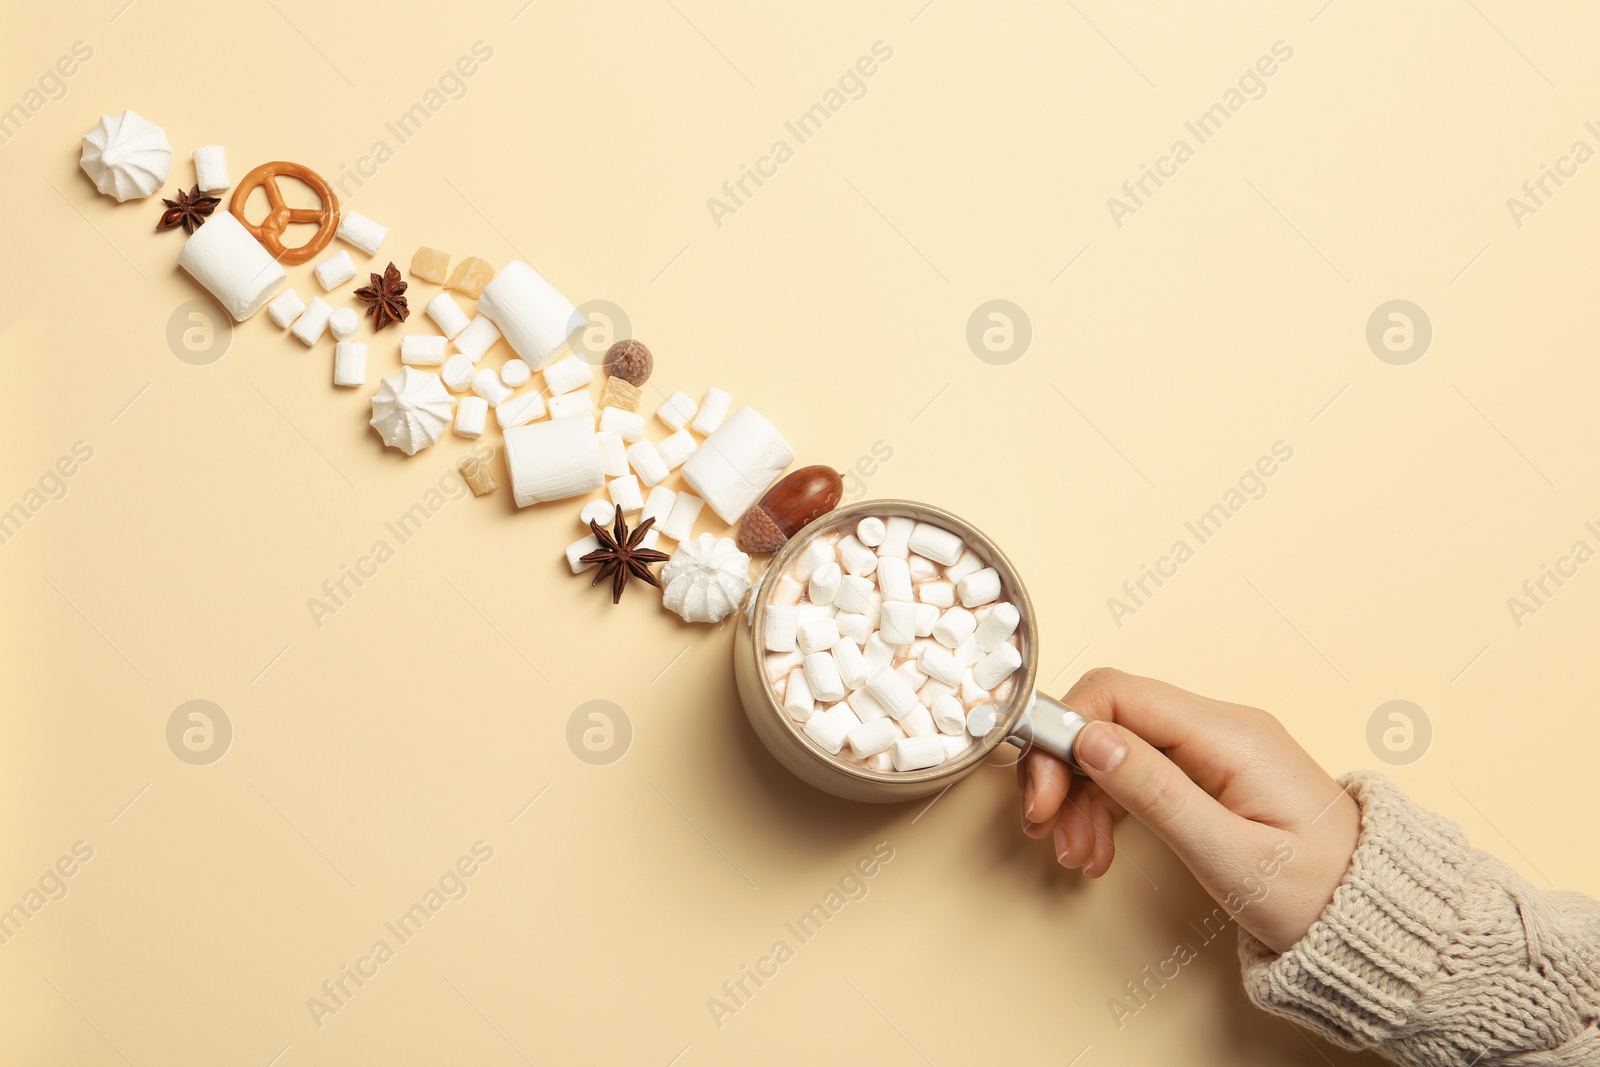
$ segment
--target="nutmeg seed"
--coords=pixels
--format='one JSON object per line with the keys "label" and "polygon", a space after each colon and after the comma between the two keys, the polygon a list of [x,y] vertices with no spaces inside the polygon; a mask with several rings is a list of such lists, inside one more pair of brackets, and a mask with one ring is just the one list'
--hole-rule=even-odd
{"label": "nutmeg seed", "polygon": [[841,476],[829,466],[815,465],[796,470],[775,483],[742,519],[737,539],[740,549],[756,555],[774,552],[808,525],[834,509],[842,498],[843,486]]}
{"label": "nutmeg seed", "polygon": [[648,348],[642,343],[632,339],[626,339],[615,343],[609,348],[604,359],[604,368],[608,374],[622,379],[635,386],[642,386],[649,378],[653,369],[653,358]]}

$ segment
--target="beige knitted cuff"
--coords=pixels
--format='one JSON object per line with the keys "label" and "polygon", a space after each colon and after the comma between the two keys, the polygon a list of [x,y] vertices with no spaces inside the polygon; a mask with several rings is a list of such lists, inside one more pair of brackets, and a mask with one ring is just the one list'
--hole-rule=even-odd
{"label": "beige knitted cuff", "polygon": [[1361,808],[1361,831],[1351,865],[1325,911],[1301,940],[1280,956],[1241,928],[1239,950],[1246,993],[1258,1007],[1305,1024],[1346,1048],[1368,1048],[1388,1041],[1406,1029],[1413,1005],[1439,970],[1441,950],[1460,921],[1451,902],[1461,900],[1468,844],[1456,825],[1414,804],[1386,776],[1358,771],[1339,780]]}

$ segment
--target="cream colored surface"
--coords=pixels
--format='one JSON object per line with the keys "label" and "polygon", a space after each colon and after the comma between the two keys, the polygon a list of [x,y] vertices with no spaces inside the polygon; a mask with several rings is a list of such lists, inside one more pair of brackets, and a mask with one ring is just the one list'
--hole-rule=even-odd
{"label": "cream colored surface", "polygon": [[[196,8],[116,1],[17,8],[0,43],[6,107],[82,40],[94,55],[0,147],[5,242],[0,337],[9,366],[0,506],[10,507],[80,440],[94,455],[0,550],[7,634],[0,903],[18,901],[80,840],[94,855],[0,950],[7,1063],[808,1063],[850,1052],[892,1063],[1357,1063],[1251,1011],[1239,992],[1231,935],[1201,948],[1196,927],[1212,907],[1159,841],[1129,826],[1113,873],[1086,885],[1020,834],[1010,773],[977,774],[930,807],[855,807],[798,786],[759,748],[734,702],[728,630],[686,629],[635,589],[618,608],[563,569],[578,503],[513,512],[507,495],[451,500],[319,629],[306,606],[467,452],[455,438],[408,461],[366,427],[367,394],[398,366],[396,333],[373,343],[367,390],[333,389],[330,341],[308,351],[257,315],[209,367],[180,362],[165,340],[173,309],[204,294],[174,266],[182,234],[152,232],[161,206],[99,197],[77,167],[79,137],[104,113],[130,107],[164,126],[175,150],[168,193],[191,178],[194,147],[224,144],[233,178],[271,158],[304,162],[336,182],[383,138],[396,150],[347,201],[391,230],[374,268],[424,245],[538,266],[574,301],[611,300],[657,353],[660,390],[724,387],[777,422],[805,461],[849,467],[881,441],[892,452],[863,490],[948,506],[1006,545],[1040,606],[1045,678],[1060,692],[1083,668],[1106,662],[1274,709],[1331,770],[1378,764],[1365,736],[1373,708],[1404,697],[1432,720],[1432,750],[1394,776],[1539,883],[1600,893],[1600,865],[1578,828],[1593,806],[1598,566],[1587,564],[1518,629],[1505,601],[1600,522],[1592,268],[1600,174],[1588,163],[1518,229],[1505,199],[1595,133],[1594,13],[1581,5],[1302,3],[1264,14],[1255,5],[829,4],[773,9],[685,0],[604,9],[556,0],[372,7],[305,2]],[[1294,459],[1120,629],[1105,603],[1281,439]],[[479,840],[494,858],[319,1029],[306,1005]],[[1105,205],[1281,39],[1294,56],[1119,229]],[[1422,305],[1435,327],[1431,351],[1409,367],[1380,363],[1363,338],[1372,309],[1396,297]],[[997,297],[1027,309],[1034,341],[1015,364],[981,363],[964,339],[973,308]],[[592,698],[625,708],[635,735],[623,760],[591,767],[567,747],[568,716]],[[167,719],[192,698],[223,707],[235,733],[224,759],[192,767],[167,748]],[[881,841],[895,857],[807,944],[785,931]],[[880,40],[894,53],[806,144],[785,130]],[[387,129],[478,41],[494,54],[403,146]],[[1107,1003],[1181,941],[1199,956],[1119,1028]],[[782,938],[797,951],[720,1029],[706,1004]],[[782,137],[794,154],[718,227],[706,202]],[[310,264],[290,270],[302,298],[316,293]]]}

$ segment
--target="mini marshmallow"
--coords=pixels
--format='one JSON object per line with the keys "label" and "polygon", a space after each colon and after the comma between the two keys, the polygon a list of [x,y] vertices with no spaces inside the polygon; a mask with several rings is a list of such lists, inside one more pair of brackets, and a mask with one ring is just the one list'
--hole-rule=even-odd
{"label": "mini marshmallow", "polygon": [[214,296],[236,323],[246,321],[286,286],[286,271],[231,212],[221,211],[213,214],[206,223],[187,237],[178,257],[179,265]]}
{"label": "mini marshmallow", "polygon": [[808,580],[808,595],[813,604],[832,605],[839,590],[842,578],[842,573],[837,563],[830,561],[817,567]]}
{"label": "mini marshmallow", "polygon": [[281,328],[288,328],[305,308],[304,302],[294,289],[286,289],[265,306],[268,314],[274,323]]}
{"label": "mini marshmallow", "polygon": [[465,355],[475,363],[501,338],[501,332],[492,321],[480,313],[473,318],[453,339],[458,352]]}
{"label": "mini marshmallow", "polygon": [[968,548],[960,535],[929,522],[916,522],[908,541],[909,550],[944,566],[954,565]]}
{"label": "mini marshmallow", "polygon": [[686,482],[705,499],[715,513],[730,525],[737,522],[794,460],[794,451],[770,422],[747,405],[736,411],[711,435],[682,468]]}
{"label": "mini marshmallow", "polygon": [[870,722],[889,717],[886,709],[863,687],[852,692],[846,700],[849,705],[863,723]]}
{"label": "mini marshmallow", "polygon": [[853,754],[860,758],[866,758],[888,750],[895,742],[904,736],[898,725],[892,719],[881,718],[866,722],[848,732],[847,739]]}
{"label": "mini marshmallow", "polygon": [[318,282],[325,291],[330,291],[344,284],[356,276],[357,270],[348,252],[343,249],[335,254],[326,258],[317,264],[313,272]]}
{"label": "mini marshmallow", "polygon": [[594,412],[592,398],[588,391],[551,396],[548,403],[550,412],[553,418],[557,418],[582,415],[590,419],[593,426]]}
{"label": "mini marshmallow", "polygon": [[580,356],[574,355],[558,361],[544,368],[544,380],[549,392],[553,395],[560,395],[588,385],[592,382],[594,377],[592,364]]}
{"label": "mini marshmallow", "polygon": [[296,321],[290,331],[295,337],[308,346],[313,346],[320,340],[326,329],[333,309],[320,297],[314,297]]}
{"label": "mini marshmallow", "polygon": [[965,667],[973,666],[982,659],[985,653],[977,647],[975,640],[969,637],[958,645],[954,651],[955,659]]}
{"label": "mini marshmallow", "polygon": [[915,638],[917,607],[914,603],[899,601],[886,601],[881,608],[882,614],[879,632],[884,642],[891,646],[909,645]]}
{"label": "mini marshmallow", "polygon": [[961,699],[965,704],[972,705],[988,702],[990,696],[989,691],[980,686],[976,681],[971,668],[964,668],[962,682],[960,688]]}
{"label": "mini marshmallow", "polygon": [[947,762],[953,760],[973,746],[972,739],[963,732],[954,735],[941,732],[940,737],[945,746]]}
{"label": "mini marshmallow", "polygon": [[568,545],[565,551],[566,560],[573,574],[578,574],[596,564],[593,563],[582,563],[581,557],[600,548],[600,541],[592,533]]}
{"label": "mini marshmallow", "polygon": [[772,603],[781,606],[791,606],[798,605],[804,593],[804,585],[785,575],[780,575],[773,592]]}
{"label": "mini marshmallow", "polygon": [[639,540],[636,546],[647,550],[656,550],[659,543],[660,537],[660,532],[653,528],[645,533]]}
{"label": "mini marshmallow", "polygon": [[874,587],[870,580],[852,575],[844,575],[840,581],[833,601],[842,612],[861,613],[864,622],[870,606],[870,597]]}
{"label": "mini marshmallow", "polygon": [[801,666],[803,658],[797,651],[768,655],[765,662],[768,677],[776,685],[780,684],[786,687],[788,682],[788,676],[793,670]]}
{"label": "mini marshmallow", "polygon": [[330,332],[336,341],[350,341],[356,334],[359,327],[360,318],[353,308],[338,308],[331,312],[328,323]]}
{"label": "mini marshmallow", "polygon": [[815,700],[806,682],[802,667],[791,670],[788,674],[784,698],[784,708],[791,718],[800,721],[808,719],[815,712]]}
{"label": "mini marshmallow", "polygon": [[[667,520],[659,526],[664,536],[680,542],[692,536],[693,526],[699,515],[704,503],[702,499],[688,492],[679,492]],[[782,589],[782,580],[778,586]]]}
{"label": "mini marshmallow", "polygon": [[863,654],[870,671],[876,672],[878,669],[892,665],[895,655],[894,648],[882,639],[881,632],[874,630],[863,645]]}
{"label": "mini marshmallow", "polygon": [[533,268],[522,261],[513,261],[500,270],[484,287],[479,297],[478,309],[503,331],[509,344],[535,370],[541,370],[564,345],[575,329],[586,321],[568,300]]}
{"label": "mini marshmallow", "polygon": [[917,596],[919,601],[940,608],[948,608],[954,604],[955,593],[953,584],[947,581],[928,581],[917,586]]}
{"label": "mini marshmallow", "polygon": [[448,356],[441,370],[441,377],[450,390],[460,391],[468,387],[475,374],[475,367],[471,358],[460,353]]}
{"label": "mini marshmallow", "polygon": [[891,556],[881,558],[877,571],[877,583],[886,601],[912,601],[914,596],[908,565],[905,559]]}
{"label": "mini marshmallow", "polygon": [[341,341],[335,345],[334,359],[333,382],[335,386],[358,386],[366,384],[367,344],[359,342]]}
{"label": "mini marshmallow", "polygon": [[1021,666],[1022,660],[1020,652],[1009,644],[1001,646],[989,653],[972,668],[973,679],[982,688],[992,690]]}
{"label": "mini marshmallow", "polygon": [[624,442],[633,443],[642,439],[644,432],[644,418],[641,414],[610,406],[606,406],[601,412],[599,426],[601,430],[617,434]]}
{"label": "mini marshmallow", "polygon": [[842,681],[847,688],[853,690],[864,686],[870,674],[859,646],[854,641],[841,637],[830,650]]}
{"label": "mini marshmallow", "polygon": [[998,710],[991,705],[984,704],[972,708],[966,719],[966,730],[971,737],[982,738],[997,726],[999,722]]}
{"label": "mini marshmallow", "polygon": [[908,572],[914,585],[934,578],[939,574],[939,567],[931,560],[923,556],[913,553],[908,558]]}
{"label": "mini marshmallow", "polygon": [[677,470],[696,450],[698,443],[687,430],[680,430],[670,435],[656,444],[656,449],[667,466],[668,470]]}
{"label": "mini marshmallow", "polygon": [[837,542],[837,551],[841,564],[846,572],[852,575],[863,577],[874,573],[878,565],[878,555],[854,535],[846,535]]}
{"label": "mini marshmallow", "polygon": [[835,550],[832,543],[824,539],[817,539],[807,544],[794,564],[794,576],[801,581],[807,581],[818,567],[835,559]]}
{"label": "mini marshmallow", "polygon": [[545,416],[545,406],[540,394],[534,391],[512,396],[496,405],[496,417],[498,425],[503,429],[527,424]]}
{"label": "mini marshmallow", "polygon": [[621,437],[611,431],[601,430],[596,435],[600,448],[604,473],[609,477],[619,477],[630,473],[626,453],[626,447]]}
{"label": "mini marshmallow", "polygon": [[947,686],[958,686],[962,680],[965,670],[954,658],[950,652],[936,645],[923,649],[916,662],[919,670]]}
{"label": "mini marshmallow", "polygon": [[194,150],[193,157],[197,187],[202,194],[211,194],[227,189],[230,185],[225,150],[223,146],[204,146]]}
{"label": "mini marshmallow", "polygon": [[828,703],[843,700],[846,690],[836,663],[830,651],[820,651],[806,654],[803,663],[803,671],[807,684],[816,700]]}
{"label": "mini marshmallow", "polygon": [[831,605],[822,605],[814,603],[802,603],[800,607],[802,624],[808,621],[825,619],[834,620],[837,614],[837,608]]}
{"label": "mini marshmallow", "polygon": [[679,391],[674,393],[657,408],[656,417],[672,431],[682,430],[696,414],[697,406],[685,393]]}
{"label": "mini marshmallow", "polygon": [[528,383],[531,379],[532,372],[526,362],[520,359],[512,359],[503,364],[498,372],[503,383],[512,388],[518,388]]}
{"label": "mini marshmallow", "polygon": [[916,523],[913,519],[895,516],[887,519],[885,535],[877,550],[880,557],[891,557],[904,558],[909,555],[909,540]]}
{"label": "mini marshmallow", "polygon": [[389,229],[358,213],[347,210],[343,215],[335,233],[336,237],[360,249],[369,255],[375,254],[387,235]]}
{"label": "mini marshmallow", "polygon": [[912,710],[898,721],[899,727],[910,737],[925,737],[935,735],[939,732],[928,708],[919,702]]}
{"label": "mini marshmallow", "polygon": [[728,412],[731,402],[730,394],[718,388],[708,388],[697,413],[694,417],[692,427],[695,432],[706,437],[720,427]]}
{"label": "mini marshmallow", "polygon": [[[591,520],[603,526],[610,526],[614,521],[616,507],[614,503],[604,500],[593,500],[583,506],[579,514],[580,524],[587,527]],[[474,398],[464,398],[463,403],[468,399]]]}
{"label": "mini marshmallow", "polygon": [[977,647],[985,653],[992,652],[1007,641],[1016,630],[1020,620],[1020,613],[1014,605],[1008,602],[1002,602],[993,606],[978,625],[973,636]]}
{"label": "mini marshmallow", "polygon": [[668,517],[677,495],[675,491],[662,485],[657,485],[651,489],[645,499],[643,507],[638,519],[639,524],[653,518],[656,522],[656,529]]}
{"label": "mini marshmallow", "polygon": [[916,690],[891,668],[883,667],[871,673],[864,689],[892,717],[900,719],[919,706],[916,696]]}
{"label": "mini marshmallow", "polygon": [[963,606],[970,609],[997,600],[1002,593],[1002,583],[998,572],[992,566],[971,573],[961,578],[956,584],[957,596]]}
{"label": "mini marshmallow", "polygon": [[400,358],[403,364],[426,366],[441,365],[446,358],[447,339],[441,335],[410,334],[401,337]]}
{"label": "mini marshmallow", "polygon": [[764,645],[767,651],[776,652],[786,652],[796,650],[799,613],[797,607],[769,605],[766,610],[765,623]]}
{"label": "mini marshmallow", "polygon": [[642,509],[643,499],[637,478],[632,475],[626,475],[611,480],[607,485],[608,494],[615,506],[625,514],[631,514]]}
{"label": "mini marshmallow", "polygon": [[958,687],[950,686],[930,677],[918,691],[919,702],[931,708],[936,700],[941,697],[955,697],[959,691]]}
{"label": "mini marshmallow", "polygon": [[810,654],[829,651],[839,642],[841,636],[834,619],[826,617],[805,619],[801,611],[802,621],[797,625],[796,640],[797,646],[803,654]]}
{"label": "mini marshmallow", "polygon": [[426,304],[426,313],[440,329],[446,338],[454,340],[467,328],[471,321],[449,293],[440,292]]}
{"label": "mini marshmallow", "polygon": [[919,670],[913,660],[907,660],[895,668],[895,673],[899,675],[913,691],[920,690],[927,681],[927,676]]}
{"label": "mini marshmallow", "polygon": [[955,582],[968,575],[984,568],[987,564],[970,548],[965,551],[955,564],[947,567],[945,573],[946,579]]}
{"label": "mini marshmallow", "polygon": [[939,617],[932,630],[932,635],[936,641],[950,649],[955,649],[972,636],[978,622],[971,612],[959,607],[951,607]]}
{"label": "mini marshmallow", "polygon": [[484,369],[476,373],[470,385],[473,392],[486,400],[492,406],[497,406],[512,396],[512,391],[501,382],[496,372],[491,369]]}
{"label": "mini marshmallow", "polygon": [[916,603],[917,612],[915,626],[915,633],[918,638],[927,638],[931,636],[932,630],[939,617],[939,609],[935,605],[924,603]]}
{"label": "mini marshmallow", "polygon": [[904,772],[933,767],[945,762],[946,754],[944,743],[940,735],[935,734],[928,736],[903,738],[895,741],[891,750],[895,771]]}
{"label": "mini marshmallow", "polygon": [[641,440],[629,445],[627,452],[629,462],[645,486],[653,486],[666,478],[670,472],[665,462],[653,444],[645,440]]}
{"label": "mini marshmallow", "polygon": [[508,429],[504,434],[506,460],[515,502],[520,507],[546,500],[562,499],[598,489],[604,484],[598,445],[591,421],[584,417],[533,423]]}
{"label": "mini marshmallow", "polygon": [[839,629],[841,636],[849,638],[857,643],[858,647],[866,642],[867,638],[873,631],[865,614],[841,611],[834,619]]}
{"label": "mini marshmallow", "polygon": [[454,428],[457,435],[467,438],[476,438],[481,436],[486,426],[488,403],[479,396],[467,396],[461,398],[457,404]]}
{"label": "mini marshmallow", "polygon": [[885,751],[870,757],[866,762],[867,768],[875,772],[887,774],[893,770],[893,760],[891,752]]}
{"label": "mini marshmallow", "polygon": [[875,548],[883,543],[886,533],[886,526],[883,520],[875,516],[868,516],[858,522],[855,532],[855,536],[864,546]]}
{"label": "mini marshmallow", "polygon": [[841,704],[825,711],[815,712],[805,722],[803,732],[829,754],[838,755],[850,731],[861,725],[847,705]]}

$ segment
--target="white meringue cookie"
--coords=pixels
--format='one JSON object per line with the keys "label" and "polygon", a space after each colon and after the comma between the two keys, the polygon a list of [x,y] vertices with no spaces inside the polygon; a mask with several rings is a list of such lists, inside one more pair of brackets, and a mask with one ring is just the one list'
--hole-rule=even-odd
{"label": "white meringue cookie", "polygon": [[696,539],[684,541],[661,572],[664,605],[689,622],[716,623],[737,609],[744,600],[750,588],[749,569],[750,557],[738,549],[733,540],[702,532]]}
{"label": "white meringue cookie", "polygon": [[161,188],[169,174],[172,153],[164,130],[130,110],[125,110],[119,115],[103,115],[93,129],[83,137],[80,165],[101,193],[112,196],[120,203],[132,198],[148,197]]}
{"label": "white meringue cookie", "polygon": [[450,424],[455,401],[437,375],[406,366],[399,373],[383,378],[378,389],[371,399],[372,415],[370,422],[379,432],[386,445],[398,448],[409,456],[437,442]]}

